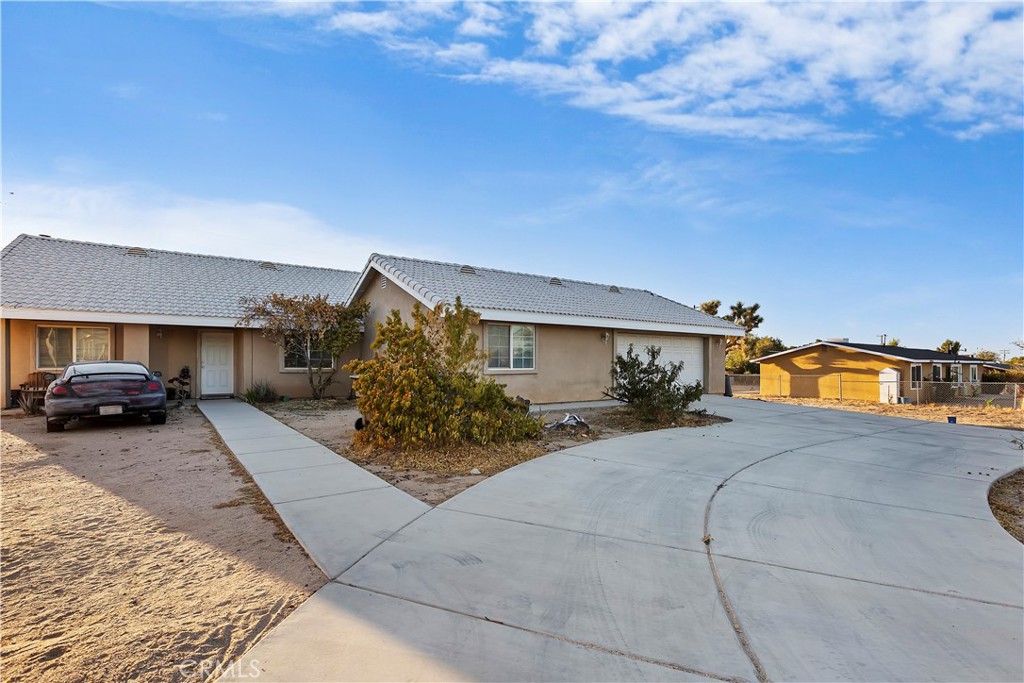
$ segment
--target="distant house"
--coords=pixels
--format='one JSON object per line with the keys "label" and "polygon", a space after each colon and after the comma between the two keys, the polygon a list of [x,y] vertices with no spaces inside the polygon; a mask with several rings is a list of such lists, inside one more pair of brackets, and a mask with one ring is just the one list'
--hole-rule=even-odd
{"label": "distant house", "polygon": [[[372,255],[362,273],[339,270],[21,235],[4,249],[0,258],[0,350],[0,380],[4,407],[11,406],[11,392],[34,373],[57,372],[73,360],[137,359],[170,379],[189,366],[193,395],[209,397],[239,395],[257,380],[269,380],[279,393],[299,397],[310,395],[304,367],[254,330],[235,327],[242,312],[242,296],[322,294],[339,303],[363,298],[371,304],[363,341],[335,363],[340,365],[355,357],[371,357],[376,323],[384,320],[391,309],[399,309],[407,321],[414,304],[454,303],[456,296],[482,315],[481,348],[489,355],[484,372],[507,385],[509,391],[539,403],[602,399],[615,353],[656,345],[662,347],[662,359],[682,362],[684,381],[700,380],[709,392],[724,392],[725,336],[741,335],[743,328],[644,290],[407,258]],[[347,396],[352,386],[348,375],[340,371],[328,395]]]}
{"label": "distant house", "polygon": [[[262,337],[259,331],[234,327],[242,312],[240,298],[280,292],[288,295],[323,294],[344,303],[358,277],[357,272],[21,235],[5,247],[0,258],[2,289],[0,296],[0,346],[3,358],[0,367],[4,407],[10,407],[10,394],[34,372],[58,372],[71,361],[113,359],[137,360],[163,373],[165,381],[189,366],[193,395],[226,396],[242,394],[256,379],[269,380],[282,395],[310,396],[305,366]],[[350,390],[347,373],[340,373],[329,395],[346,396]]]}
{"label": "distant house", "polygon": [[816,342],[753,360],[760,365],[761,395],[823,398],[839,398],[898,403],[903,398],[915,403],[935,401],[936,383],[949,383],[943,386],[979,386],[985,361],[974,357],[943,353],[934,350],[849,342],[845,340],[816,341]]}
{"label": "distant house", "polygon": [[480,336],[482,349],[487,355],[484,372],[504,384],[511,395],[520,395],[538,403],[603,399],[615,353],[625,354],[631,343],[639,354],[649,345],[662,347],[662,359],[683,363],[682,382],[701,381],[709,393],[724,392],[725,337],[743,335],[743,328],[646,290],[448,263],[372,254],[350,297],[371,303],[361,354],[370,358],[376,323],[384,320],[392,308],[400,311],[406,321],[416,302],[430,309],[441,303],[454,303],[456,296],[481,315]]}

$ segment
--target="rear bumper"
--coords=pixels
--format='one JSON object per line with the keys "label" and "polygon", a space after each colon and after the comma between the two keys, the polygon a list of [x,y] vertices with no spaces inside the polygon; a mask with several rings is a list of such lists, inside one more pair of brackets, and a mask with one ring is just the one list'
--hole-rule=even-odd
{"label": "rear bumper", "polygon": [[[129,396],[112,398],[108,397],[84,398],[48,398],[45,402],[45,410],[47,418],[84,418],[115,417],[119,415],[136,415],[162,411],[166,411],[166,394],[161,394],[149,395]],[[121,406],[121,412],[113,415],[100,415],[100,406]]]}

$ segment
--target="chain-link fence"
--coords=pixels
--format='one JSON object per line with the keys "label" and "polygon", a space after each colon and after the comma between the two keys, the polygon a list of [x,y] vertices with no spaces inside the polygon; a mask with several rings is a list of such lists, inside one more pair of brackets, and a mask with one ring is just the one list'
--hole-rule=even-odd
{"label": "chain-link fence", "polygon": [[[859,400],[895,404],[939,404],[969,407],[996,407],[1016,409],[1024,409],[1024,384],[1009,382],[940,382],[923,380],[853,378],[839,374],[824,375],[794,375],[759,378],[757,385],[759,395],[801,398],[820,398],[844,400]],[[737,390],[739,376],[732,376],[735,393],[754,393],[749,389],[754,383],[744,379],[744,391]]]}
{"label": "chain-link fence", "polygon": [[732,389],[734,394],[760,394],[760,375],[754,374],[747,375],[730,375],[732,384]]}

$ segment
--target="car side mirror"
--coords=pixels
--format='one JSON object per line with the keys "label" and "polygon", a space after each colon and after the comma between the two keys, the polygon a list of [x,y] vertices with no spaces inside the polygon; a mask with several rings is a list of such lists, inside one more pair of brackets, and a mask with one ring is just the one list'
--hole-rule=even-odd
{"label": "car side mirror", "polygon": [[158,370],[153,372],[153,376],[158,377],[162,377],[162,372]]}

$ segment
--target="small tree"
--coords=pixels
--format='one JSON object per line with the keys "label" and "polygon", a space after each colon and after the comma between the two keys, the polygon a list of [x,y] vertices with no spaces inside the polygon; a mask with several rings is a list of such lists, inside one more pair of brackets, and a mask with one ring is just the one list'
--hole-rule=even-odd
{"label": "small tree", "polygon": [[626,403],[639,419],[646,421],[668,423],[679,417],[693,401],[699,400],[703,392],[700,381],[690,385],[680,385],[677,381],[683,368],[682,364],[671,362],[661,364],[657,361],[662,350],[657,346],[646,347],[647,363],[643,362],[630,344],[625,357],[618,354],[612,364],[611,374],[612,386],[604,392],[606,396]]}
{"label": "small tree", "polygon": [[305,367],[313,398],[321,399],[326,390],[333,382],[337,367],[336,359],[360,339],[362,320],[370,306],[365,302],[358,302],[348,307],[339,303],[331,303],[326,295],[303,295],[295,297],[274,293],[263,297],[246,297],[241,299],[243,315],[236,324],[243,327],[259,327],[263,336],[283,349],[286,355],[297,358]]}
{"label": "small tree", "polygon": [[988,350],[980,350],[971,355],[975,357],[984,360],[992,362],[1000,362],[1000,356],[996,352]]}
{"label": "small tree", "polygon": [[352,361],[344,367],[359,376],[354,385],[359,396],[358,406],[368,426],[357,434],[357,442],[376,447],[403,449],[470,442],[484,445],[493,442],[509,442],[537,436],[541,430],[541,421],[529,416],[526,409],[505,394],[503,386],[480,375],[484,355],[478,348],[479,337],[471,330],[480,321],[480,316],[457,299],[454,307],[440,305],[432,311],[425,311],[418,305],[414,306],[411,326],[405,323],[397,310],[393,310],[385,322],[378,324],[373,359]]}
{"label": "small tree", "polygon": [[961,348],[961,342],[948,339],[937,347],[937,351],[944,353],[956,355],[958,354]]}
{"label": "small tree", "polygon": [[710,300],[700,304],[699,310],[709,315],[718,316],[719,309],[721,305],[721,300]]}

